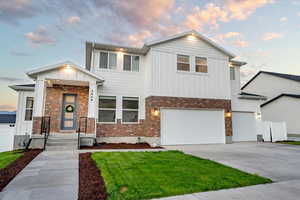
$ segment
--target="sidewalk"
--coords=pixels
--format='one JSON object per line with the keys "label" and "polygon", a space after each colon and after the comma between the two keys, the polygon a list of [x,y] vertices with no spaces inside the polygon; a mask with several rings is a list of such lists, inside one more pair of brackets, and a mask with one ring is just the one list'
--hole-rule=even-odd
{"label": "sidewalk", "polygon": [[15,200],[19,199],[26,200],[54,200],[73,200],[77,199],[78,195],[78,152],[74,151],[45,151],[40,154],[16,176],[4,189],[0,194],[0,200]]}
{"label": "sidewalk", "polygon": [[[226,200],[294,200],[299,199],[300,193],[300,180],[292,180],[290,181],[281,182],[275,183],[258,185],[246,187],[229,189],[223,190],[206,192],[190,194],[186,195],[176,196],[164,198],[160,198],[159,200],[221,200],[219,199]],[[157,200],[159,199],[154,199]]]}

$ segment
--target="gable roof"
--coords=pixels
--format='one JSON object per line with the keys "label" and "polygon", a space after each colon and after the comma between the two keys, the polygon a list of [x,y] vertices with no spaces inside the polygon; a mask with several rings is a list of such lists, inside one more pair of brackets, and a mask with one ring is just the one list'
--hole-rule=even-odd
{"label": "gable roof", "polygon": [[269,100],[269,101],[266,102],[260,105],[262,106],[259,107],[263,107],[272,102],[284,96],[295,98],[300,99],[300,95],[298,94],[293,94],[283,93],[274,98]]}
{"label": "gable roof", "polygon": [[104,78],[101,77],[93,73],[92,73],[84,68],[81,67],[77,65],[72,62],[68,61],[67,61],[60,63],[43,67],[36,69],[30,71],[26,73],[29,77],[33,78],[33,79],[37,77],[37,74],[49,71],[60,68],[63,66],[65,66],[69,65],[73,68],[86,74],[92,77],[101,82],[104,82]]}
{"label": "gable roof", "polygon": [[300,76],[298,75],[286,74],[274,72],[263,71],[259,71],[256,75],[251,78],[241,89],[243,90],[246,87],[258,76],[262,73],[271,75],[282,78],[295,81],[300,82]]}
{"label": "gable roof", "polygon": [[230,57],[230,59],[236,57],[234,54],[228,51],[213,41],[207,37],[201,34],[194,30],[189,31],[185,32],[170,36],[157,40],[156,40],[149,42],[145,43],[145,46],[151,47],[151,46],[167,42],[173,40],[177,39],[190,35],[192,35],[198,38],[203,40],[212,46]]}
{"label": "gable roof", "polygon": [[16,119],[16,114],[0,114],[0,123],[15,123]]}

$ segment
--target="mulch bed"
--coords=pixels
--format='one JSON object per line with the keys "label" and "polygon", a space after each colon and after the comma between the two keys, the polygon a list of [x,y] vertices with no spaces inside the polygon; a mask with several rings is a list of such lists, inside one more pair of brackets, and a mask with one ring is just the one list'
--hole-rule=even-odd
{"label": "mulch bed", "polygon": [[107,195],[104,181],[101,175],[101,174],[100,170],[96,167],[96,165],[94,161],[91,157],[91,153],[81,153],[83,154],[79,154],[79,189],[78,200],[103,200],[107,199]]}
{"label": "mulch bed", "polygon": [[33,149],[35,150],[31,150],[25,151],[23,155],[15,161],[6,167],[2,169],[0,169],[0,193],[6,185],[24,168],[40,153],[43,151],[39,149]]}
{"label": "mulch bed", "polygon": [[134,144],[122,143],[98,143],[97,145],[93,146],[82,146],[81,149],[162,149],[162,147],[152,147],[147,143],[138,143]]}

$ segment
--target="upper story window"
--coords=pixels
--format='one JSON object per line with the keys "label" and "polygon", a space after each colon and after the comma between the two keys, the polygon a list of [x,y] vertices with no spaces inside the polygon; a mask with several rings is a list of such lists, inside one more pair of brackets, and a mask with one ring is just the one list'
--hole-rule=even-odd
{"label": "upper story window", "polygon": [[230,80],[235,80],[236,79],[235,74],[235,68],[234,67],[230,67]]}
{"label": "upper story window", "polygon": [[123,97],[122,102],[122,121],[125,122],[138,122],[138,116],[139,102],[139,98],[137,97]]}
{"label": "upper story window", "polygon": [[199,57],[195,57],[195,72],[207,73],[208,71],[207,62],[207,58]]}
{"label": "upper story window", "polygon": [[116,53],[100,52],[100,66],[99,64],[100,69],[116,69],[117,65],[117,55]]}
{"label": "upper story window", "polygon": [[32,119],[33,111],[33,107],[34,101],[33,97],[28,97],[26,98],[25,117],[25,121],[31,121]]}
{"label": "upper story window", "polygon": [[177,70],[180,71],[190,71],[190,61],[189,56],[185,55],[177,55]]}
{"label": "upper story window", "polygon": [[140,58],[139,56],[129,55],[124,55],[123,60],[123,70],[126,71],[133,71],[138,72],[139,70],[139,62]]}
{"label": "upper story window", "polygon": [[99,104],[98,121],[101,122],[115,122],[116,120],[116,97],[114,96],[100,96],[99,99]]}

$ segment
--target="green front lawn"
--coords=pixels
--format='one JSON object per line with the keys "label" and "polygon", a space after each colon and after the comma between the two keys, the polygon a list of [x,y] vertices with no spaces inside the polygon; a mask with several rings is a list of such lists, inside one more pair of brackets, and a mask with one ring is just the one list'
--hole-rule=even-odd
{"label": "green front lawn", "polygon": [[229,188],[239,187],[266,183],[270,183],[272,180],[255,175],[250,174],[212,161],[188,155],[178,151],[166,151],[164,152],[97,152],[92,154],[92,158],[101,172],[104,179],[109,197],[109,200],[129,200],[147,199],[184,194]]}
{"label": "green front lawn", "polygon": [[281,141],[283,142],[279,142],[277,143],[285,144],[298,145],[300,145],[300,141]]}
{"label": "green front lawn", "polygon": [[7,152],[1,152],[0,155],[0,169],[3,169],[4,168],[16,160],[23,155],[22,151],[9,151]]}

